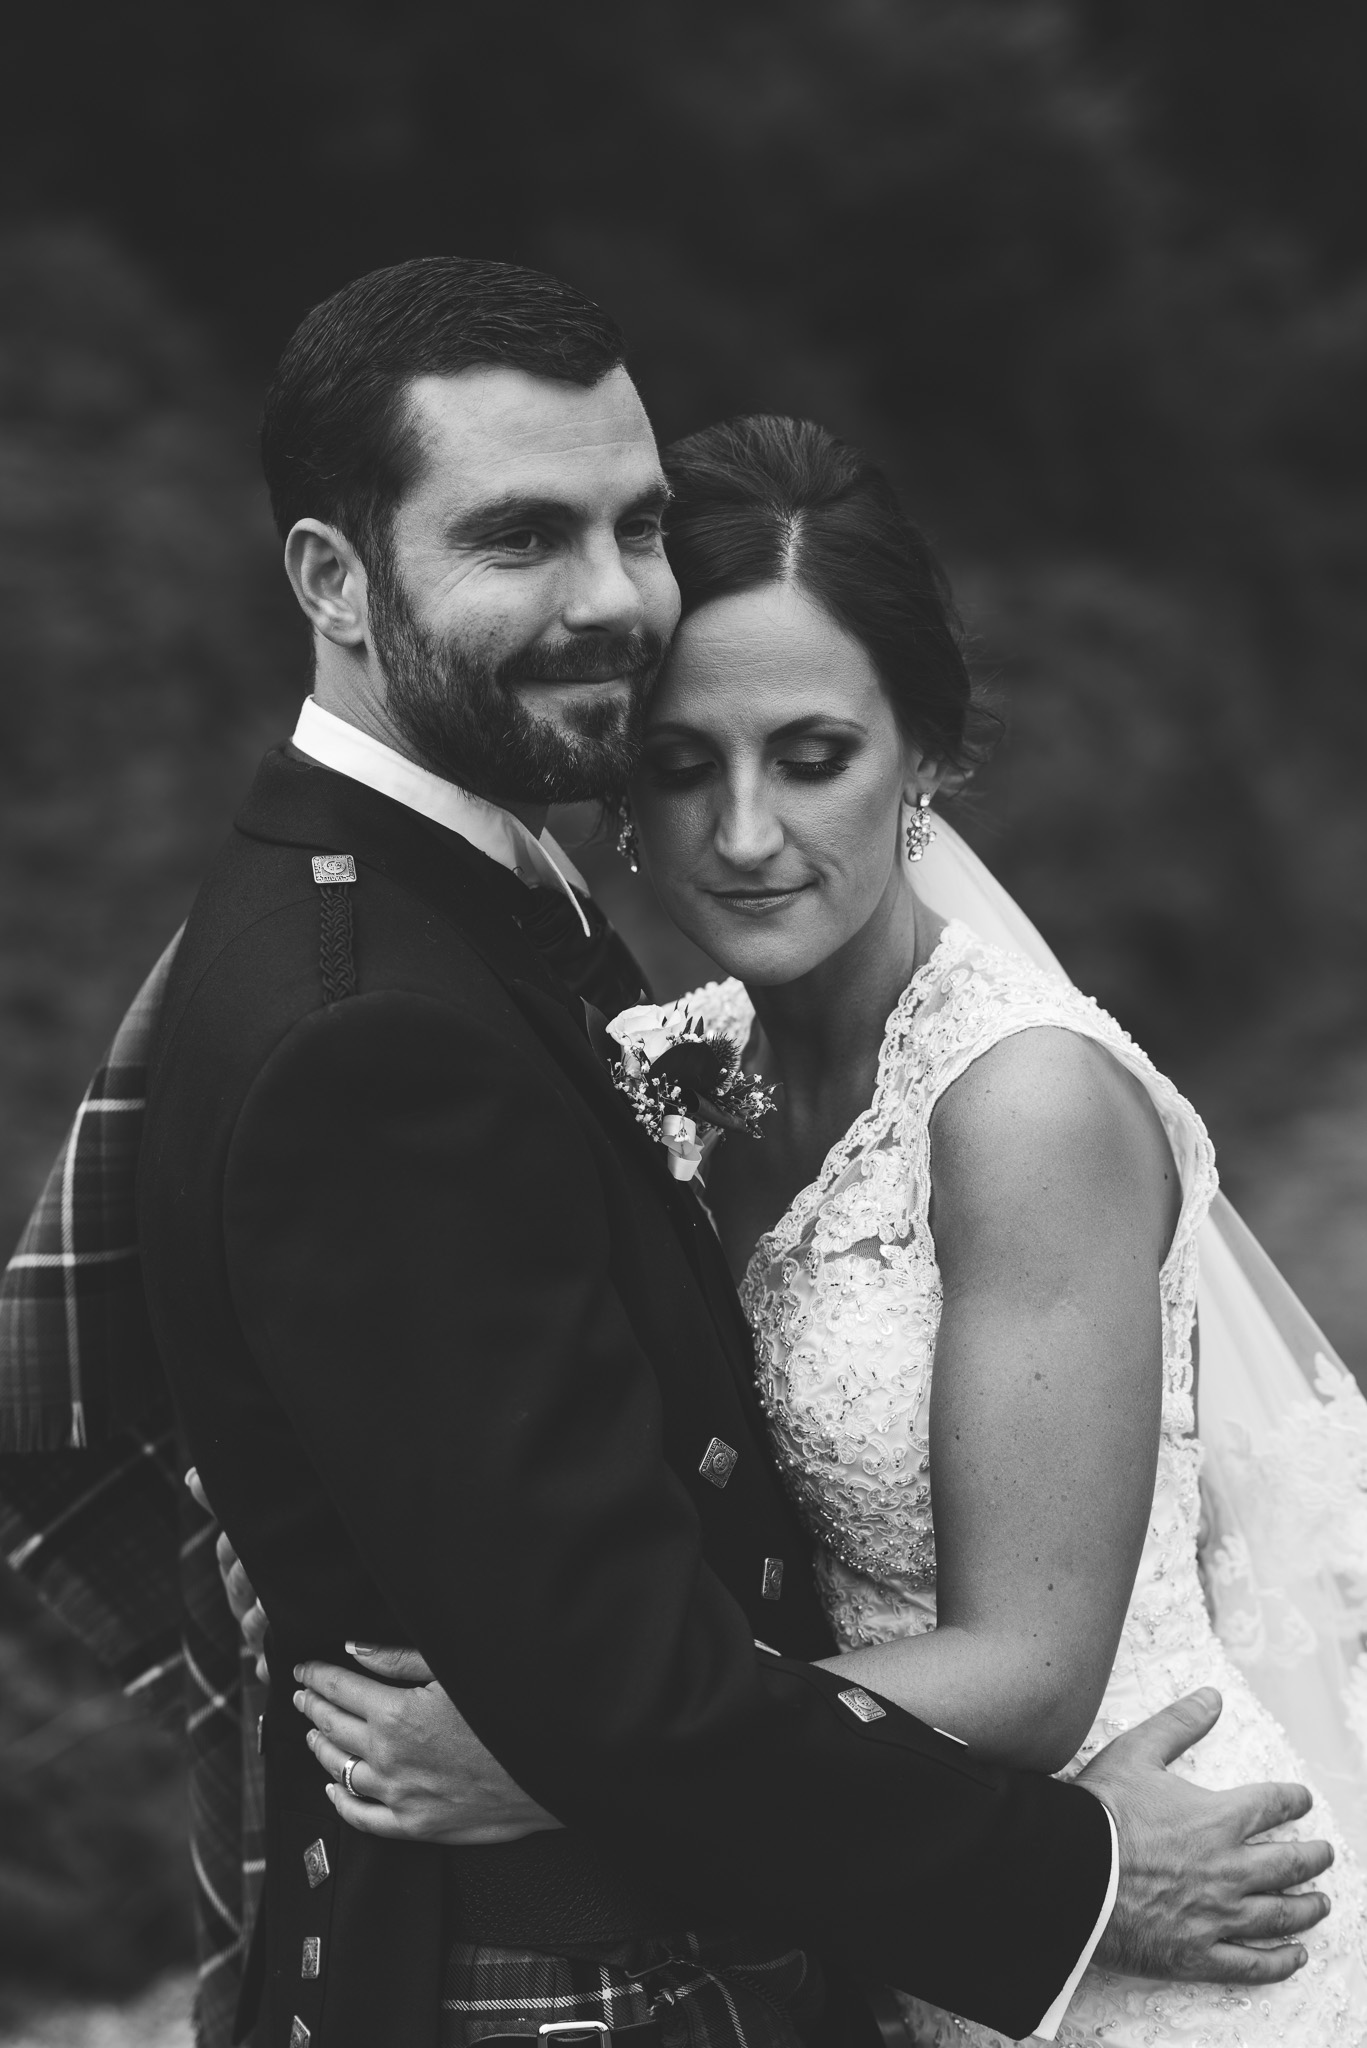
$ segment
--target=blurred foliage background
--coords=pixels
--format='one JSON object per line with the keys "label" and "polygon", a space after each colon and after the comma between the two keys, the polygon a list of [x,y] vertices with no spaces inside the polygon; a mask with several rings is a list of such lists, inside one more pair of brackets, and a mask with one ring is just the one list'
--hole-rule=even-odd
{"label": "blurred foliage background", "polygon": [[[386,0],[237,0],[228,8],[177,0],[52,0],[10,29],[0,208],[0,1238],[12,1242],[102,1041],[183,910],[263,746],[289,729],[305,664],[254,467],[255,408],[276,353],[303,310],[351,275],[412,254],[451,249],[528,261],[568,275],[618,312],[662,438],[742,408],[810,414],[877,452],[948,559],[984,672],[1001,688],[1011,735],[961,822],[1075,972],[1195,1098],[1214,1130],[1228,1187],[1359,1371],[1367,1369],[1367,877],[1364,518],[1367,507],[1367,15],[1344,0],[656,0]],[[79,1836],[83,1779],[119,1778],[161,1942],[118,1944],[143,1973],[183,1949],[169,1759],[124,1725],[80,1740],[51,1792],[0,1838],[0,1973],[56,1974],[103,1952],[93,1932],[52,1944],[13,1904],[56,1830]],[[13,1590],[0,1594],[0,1806],[25,1799],[24,1700],[89,1687]],[[89,1930],[127,1881],[129,1840],[114,1829],[78,1865]]]}

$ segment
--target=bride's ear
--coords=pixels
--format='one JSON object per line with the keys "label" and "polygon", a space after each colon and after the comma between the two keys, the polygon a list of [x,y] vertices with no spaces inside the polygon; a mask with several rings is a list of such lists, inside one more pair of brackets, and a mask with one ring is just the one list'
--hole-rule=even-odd
{"label": "bride's ear", "polygon": [[904,745],[904,776],[902,792],[903,804],[914,809],[923,792],[933,798],[943,788],[953,788],[953,770],[947,771],[944,764],[909,741]]}
{"label": "bride's ear", "polygon": [[285,543],[285,568],[299,605],[315,631],[338,646],[359,647],[366,643],[368,632],[368,590],[366,572],[352,545],[338,529],[309,517],[294,524]]}

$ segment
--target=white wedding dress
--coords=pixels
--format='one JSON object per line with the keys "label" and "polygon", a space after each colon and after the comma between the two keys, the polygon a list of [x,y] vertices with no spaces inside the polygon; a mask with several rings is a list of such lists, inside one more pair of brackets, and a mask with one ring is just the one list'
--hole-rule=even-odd
{"label": "white wedding dress", "polygon": [[[1198,1233],[1218,1187],[1212,1149],[1201,1119],[1112,1019],[1062,977],[985,941],[956,919],[903,995],[887,1024],[873,1100],[754,1252],[740,1290],[755,1335],[760,1385],[774,1449],[790,1491],[818,1544],[818,1570],[827,1612],[844,1649],[934,1629],[937,1576],[927,1421],[942,1288],[929,1222],[931,1113],[943,1092],[978,1057],[1006,1037],[1034,1026],[1066,1027],[1100,1043],[1147,1087],[1172,1144],[1184,1191],[1179,1225],[1161,1273],[1165,1368],[1160,1447],[1150,1525],[1112,1674],[1095,1723],[1067,1776],[1117,1734],[1199,1685],[1215,1683],[1226,1701],[1215,1731],[1173,1767],[1200,1783],[1221,1787],[1262,1779],[1313,1779],[1212,1628],[1198,1563],[1203,1447],[1194,1434],[1192,1341],[1198,1290]],[[1183,2043],[1195,2048],[1319,2048],[1367,2041],[1367,1890],[1362,1871],[1322,1802],[1299,1831],[1333,1838],[1338,1860],[1322,1883],[1335,1910],[1308,1938],[1309,1965],[1287,1984],[1264,1988],[1153,1983],[1088,1969],[1059,2032],[1059,2042],[1125,2048]],[[914,2039],[944,2048],[996,2048],[1002,2036],[907,1998]],[[741,983],[730,980],[685,999],[708,1023],[746,1041],[754,1014]]]}

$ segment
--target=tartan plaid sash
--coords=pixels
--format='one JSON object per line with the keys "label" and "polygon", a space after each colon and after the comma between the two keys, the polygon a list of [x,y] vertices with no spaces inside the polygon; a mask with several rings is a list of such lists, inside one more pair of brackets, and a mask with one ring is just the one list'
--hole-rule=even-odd
{"label": "tartan plaid sash", "polygon": [[179,941],[178,933],[139,990],[88,1090],[0,1285],[0,1558],[31,1582],[42,1599],[111,1672],[124,1694],[186,1740],[199,1969],[195,2032],[202,2048],[228,2048],[246,1947],[264,1865],[262,1768],[255,1752],[254,1678],[219,1581],[214,1549],[217,1524],[197,1507],[182,1483],[184,1465],[146,1311],[136,1237],[135,1192],[148,1059],[159,1007]]}
{"label": "tartan plaid sash", "polygon": [[653,2018],[660,2027],[664,2048],[798,2048],[823,2012],[823,1976],[808,1953],[773,1940],[718,1932],[683,1932],[676,1937],[642,1939],[563,1956],[458,1943],[447,1952],[438,2048],[475,2048],[488,2036],[525,2033],[530,2048],[542,2022],[579,2020],[627,2028]]}
{"label": "tartan plaid sash", "polygon": [[166,1402],[145,1305],[136,1237],[135,1182],[145,1106],[147,1064],[159,1006],[179,942],[178,932],[138,991],[85,1095],[0,1286],[0,1450],[40,1450],[108,1441],[117,1414]]}

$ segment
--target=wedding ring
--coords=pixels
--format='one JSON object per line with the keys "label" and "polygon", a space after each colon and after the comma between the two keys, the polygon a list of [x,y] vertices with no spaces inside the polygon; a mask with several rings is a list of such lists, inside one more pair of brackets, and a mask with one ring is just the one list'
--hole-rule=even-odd
{"label": "wedding ring", "polygon": [[342,1782],[348,1794],[353,1797],[358,1797],[353,1786],[352,1776],[359,1759],[353,1756],[348,1759],[344,1767],[342,1775]]}

